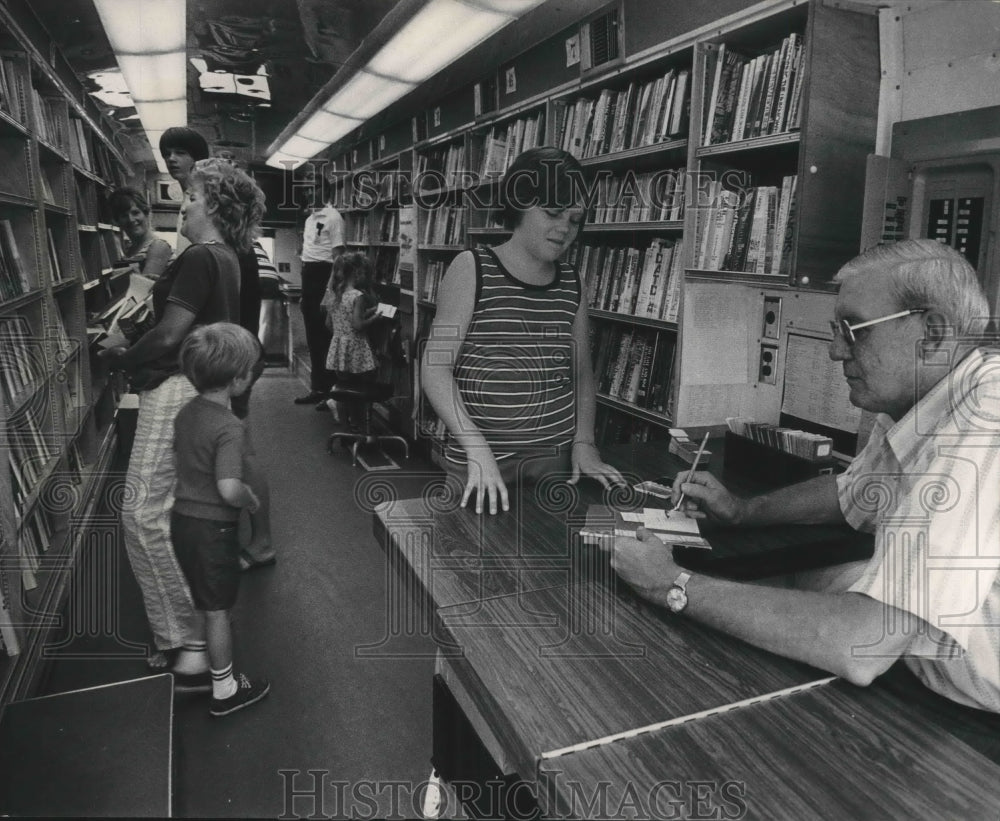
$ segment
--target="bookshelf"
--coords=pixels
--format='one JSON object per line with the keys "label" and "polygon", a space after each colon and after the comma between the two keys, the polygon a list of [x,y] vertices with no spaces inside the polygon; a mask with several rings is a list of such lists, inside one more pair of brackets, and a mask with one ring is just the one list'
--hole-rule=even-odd
{"label": "bookshelf", "polygon": [[19,21],[7,6],[0,7],[0,442],[4,467],[0,472],[0,704],[30,695],[40,675],[43,648],[50,628],[59,624],[62,603],[82,542],[82,530],[94,510],[115,446],[114,416],[123,384],[109,376],[89,344],[88,328],[95,314],[107,310],[127,286],[127,276],[113,277],[111,262],[119,257],[118,233],[100,213],[108,184],[125,179],[125,163],[111,142],[110,131],[79,89],[66,79],[47,43],[37,44],[25,31],[35,31],[33,20]]}
{"label": "bookshelf", "polygon": [[[515,155],[531,145],[555,144],[579,157],[592,208],[570,259],[580,270],[589,310],[598,393],[598,439],[601,444],[666,439],[670,427],[701,424],[707,415],[746,415],[750,395],[766,396],[767,413],[776,417],[782,383],[760,384],[756,359],[761,335],[756,316],[766,300],[785,299],[785,321],[807,303],[810,315],[826,311],[830,278],[859,248],[867,154],[874,150],[879,83],[878,25],[875,13],[814,0],[731,0],[714,12],[694,7],[676,16],[645,0],[627,0],[581,20],[575,29],[586,39],[602,25],[616,37],[604,57],[566,66],[566,41],[574,27],[497,65],[493,73],[441,100],[410,120],[409,144],[418,217],[413,338],[426,337],[434,312],[437,282],[457,252],[477,244],[496,245],[508,238],[494,208],[498,181]],[[734,389],[731,383],[702,392],[701,383],[715,378],[716,347],[704,341],[713,328],[685,311],[687,284],[693,277],[699,291],[699,313],[731,284],[742,289],[747,339],[734,340],[740,375],[733,403],[707,399]],[[436,437],[442,429],[421,401],[413,435]],[[784,363],[784,341],[765,340],[771,373]],[[373,139],[347,147],[375,165]],[[368,220],[364,242],[375,237],[375,221]],[[738,228],[743,240],[738,254],[731,245]],[[420,396],[417,368],[413,395]]]}

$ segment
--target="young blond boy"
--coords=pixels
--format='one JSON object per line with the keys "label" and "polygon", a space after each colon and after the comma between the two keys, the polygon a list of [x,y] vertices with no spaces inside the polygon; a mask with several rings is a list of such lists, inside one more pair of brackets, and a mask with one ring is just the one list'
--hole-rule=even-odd
{"label": "young blond boy", "polygon": [[188,336],[179,352],[179,367],[200,394],[184,406],[176,416],[174,445],[177,471],[175,500],[171,515],[171,536],[176,556],[188,582],[195,607],[204,617],[213,691],[210,715],[224,716],[256,703],[268,694],[270,686],[266,679],[251,679],[242,674],[234,676],[229,612],[236,602],[240,576],[238,522],[241,508],[253,512],[260,502],[243,477],[247,475],[245,463],[249,451],[244,424],[230,411],[230,399],[248,389],[259,354],[259,345],[251,333],[238,325],[222,322],[199,327]]}

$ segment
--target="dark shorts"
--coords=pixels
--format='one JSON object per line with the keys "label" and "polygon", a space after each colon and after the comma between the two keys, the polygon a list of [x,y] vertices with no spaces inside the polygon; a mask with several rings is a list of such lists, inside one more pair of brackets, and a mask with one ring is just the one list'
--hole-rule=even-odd
{"label": "dark shorts", "polygon": [[204,611],[230,610],[236,603],[240,578],[238,523],[195,518],[171,511],[171,538],[178,562],[188,582],[195,608]]}

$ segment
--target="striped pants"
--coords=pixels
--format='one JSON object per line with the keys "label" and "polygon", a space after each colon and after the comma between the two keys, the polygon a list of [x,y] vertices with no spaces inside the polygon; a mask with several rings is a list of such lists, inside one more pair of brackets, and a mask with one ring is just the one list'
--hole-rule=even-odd
{"label": "striped pants", "polygon": [[202,639],[200,625],[185,578],[176,558],[170,538],[170,512],[173,504],[176,473],[173,447],[174,421],[179,411],[196,393],[186,376],[172,376],[155,389],[141,393],[136,432],[126,480],[127,494],[123,506],[122,520],[127,555],[142,593],[146,612],[157,650],[169,650]]}

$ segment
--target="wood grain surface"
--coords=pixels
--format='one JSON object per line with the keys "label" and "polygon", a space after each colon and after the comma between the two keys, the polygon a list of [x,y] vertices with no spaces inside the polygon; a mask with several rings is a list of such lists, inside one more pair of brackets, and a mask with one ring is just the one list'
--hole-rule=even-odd
{"label": "wood grain surface", "polygon": [[609,818],[741,818],[765,821],[802,821],[806,819],[850,819],[854,821],[972,819],[996,819],[1000,814],[1000,768],[939,728],[917,721],[904,705],[876,689],[860,689],[840,680],[830,685],[772,700],[601,747],[548,760],[541,763],[538,793],[547,814],[562,817]]}

